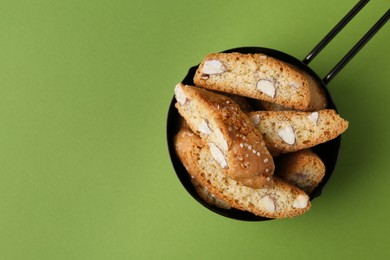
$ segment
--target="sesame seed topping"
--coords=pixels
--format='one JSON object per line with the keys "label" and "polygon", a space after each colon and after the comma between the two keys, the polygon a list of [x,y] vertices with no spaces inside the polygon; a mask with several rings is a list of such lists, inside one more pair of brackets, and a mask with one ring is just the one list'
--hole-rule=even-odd
{"label": "sesame seed topping", "polygon": [[231,102],[227,101],[226,100],[226,104],[229,104]]}
{"label": "sesame seed topping", "polygon": [[260,152],[257,152],[257,156],[260,156]]}
{"label": "sesame seed topping", "polygon": [[267,181],[271,181],[271,178],[269,177],[266,178]]}
{"label": "sesame seed topping", "polygon": [[256,154],[256,150],[253,149],[252,151],[255,155]]}
{"label": "sesame seed topping", "polygon": [[247,154],[244,156],[247,158],[250,156]]}
{"label": "sesame seed topping", "polygon": [[240,143],[240,147],[243,148],[244,144],[243,146],[243,143]]}
{"label": "sesame seed topping", "polygon": [[251,150],[252,148],[251,144],[250,146],[249,144],[248,149]]}
{"label": "sesame seed topping", "polygon": [[228,132],[229,130],[230,132],[234,130],[233,129],[230,125],[228,128]]}
{"label": "sesame seed topping", "polygon": [[268,174],[269,170],[268,167],[267,169],[266,167],[265,172],[267,172]]}
{"label": "sesame seed topping", "polygon": [[267,163],[268,162],[268,158],[264,158],[263,162],[264,160],[264,163]]}

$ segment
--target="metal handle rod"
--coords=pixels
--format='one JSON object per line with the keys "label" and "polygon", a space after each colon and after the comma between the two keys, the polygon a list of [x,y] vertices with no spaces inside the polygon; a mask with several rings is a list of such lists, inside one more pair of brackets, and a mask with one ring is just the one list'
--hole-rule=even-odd
{"label": "metal handle rod", "polygon": [[342,70],[347,63],[351,60],[368,41],[372,38],[389,19],[390,17],[390,8],[371,28],[351,49],[335,66],[324,78],[323,81],[325,85],[329,83],[337,74],[338,72]]}
{"label": "metal handle rod", "polygon": [[348,23],[369,1],[370,0],[360,0],[342,19],[322,40],[318,43],[308,55],[304,58],[303,63],[308,64],[319,54],[322,50]]}

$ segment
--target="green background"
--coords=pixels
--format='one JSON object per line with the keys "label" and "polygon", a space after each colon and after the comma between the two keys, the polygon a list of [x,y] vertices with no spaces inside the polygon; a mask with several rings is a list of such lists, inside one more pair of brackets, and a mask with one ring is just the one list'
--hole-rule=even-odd
{"label": "green background", "polygon": [[[384,259],[390,256],[389,238],[390,226],[390,168],[389,164],[390,128],[390,23],[382,29],[329,85],[341,115],[350,121],[350,127],[344,135],[339,163],[322,196],[314,200],[312,208],[308,213],[297,218],[264,222],[243,222],[222,217],[204,208],[188,194],[177,179],[169,158],[166,142],[166,119],[175,84],[183,78],[189,67],[198,63],[206,54],[241,46],[260,46],[278,49],[302,59],[314,46],[357,2],[350,0],[298,1],[264,0],[199,1],[81,0],[51,1],[47,0],[21,1],[0,0],[0,259],[302,259]],[[390,6],[388,0],[377,0],[369,3],[365,8],[315,60],[310,66],[321,75],[325,75],[333,66]]]}

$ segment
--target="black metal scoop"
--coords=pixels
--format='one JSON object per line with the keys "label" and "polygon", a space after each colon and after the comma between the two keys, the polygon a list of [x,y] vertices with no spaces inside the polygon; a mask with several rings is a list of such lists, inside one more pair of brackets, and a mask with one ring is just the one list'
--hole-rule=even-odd
{"label": "black metal scoop", "polygon": [[[258,53],[262,53],[298,67],[306,72],[316,79],[326,94],[329,109],[337,109],[327,88],[327,85],[358,52],[390,18],[390,8],[377,22],[355,45],[322,80],[308,65],[318,54],[337,34],[370,0],[360,0],[352,9],[320,42],[302,61],[285,53],[272,49],[260,47],[243,47],[226,50],[222,52]],[[214,212],[229,218],[248,221],[258,221],[269,220],[268,218],[260,217],[248,212],[232,209],[226,210],[210,205],[200,198],[190,180],[190,176],[176,155],[173,140],[179,129],[180,116],[174,106],[176,102],[174,97],[170,104],[167,121],[167,138],[169,151],[172,163],[178,177],[185,188],[194,198],[204,206]],[[310,195],[311,200],[321,195],[323,189],[333,173],[338,157],[341,141],[341,136],[330,141],[313,147],[313,151],[321,158],[326,167],[326,173],[324,178],[317,188]],[[194,86],[193,78],[198,65],[189,69],[188,73],[181,83]]]}

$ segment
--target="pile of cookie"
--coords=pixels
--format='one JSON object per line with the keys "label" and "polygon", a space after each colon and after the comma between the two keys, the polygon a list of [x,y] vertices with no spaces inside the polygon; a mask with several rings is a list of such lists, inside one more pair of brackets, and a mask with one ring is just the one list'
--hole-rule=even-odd
{"label": "pile of cookie", "polygon": [[218,53],[207,55],[198,68],[194,77],[195,87],[178,83],[175,88],[176,107],[183,120],[179,131],[174,139],[176,153],[187,170],[196,189],[204,200],[221,208],[234,208],[250,212],[258,216],[273,218],[295,217],[304,213],[310,209],[310,194],[322,180],[325,174],[325,165],[321,160],[310,148],[333,139],[347,130],[348,122],[342,118],[333,109],[327,109],[326,97],[318,83],[308,74],[293,66],[263,54]]}

